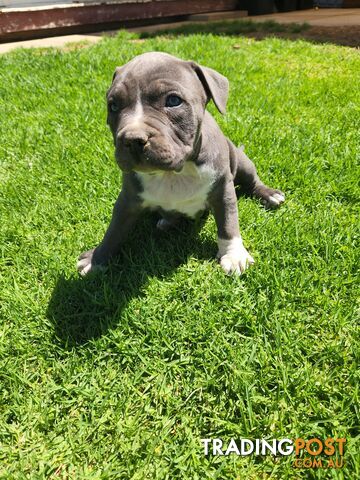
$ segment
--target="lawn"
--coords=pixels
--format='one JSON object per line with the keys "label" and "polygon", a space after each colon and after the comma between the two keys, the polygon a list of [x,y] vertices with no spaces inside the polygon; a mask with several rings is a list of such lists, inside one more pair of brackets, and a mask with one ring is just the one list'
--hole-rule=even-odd
{"label": "lawn", "polygon": [[[360,478],[358,447],[359,382],[357,329],[359,213],[359,90],[360,59],[358,51],[349,48],[270,38],[259,42],[239,36],[202,34],[166,35],[144,39],[124,33],[87,48],[20,50],[0,57],[0,179],[1,183],[0,356],[0,479],[241,479]],[[75,267],[79,253],[96,245],[104,234],[122,179],[114,161],[112,139],[106,125],[105,94],[115,68],[138,54],[157,49],[212,67],[229,77],[231,88],[227,114],[222,117],[209,105],[227,135],[245,147],[265,182],[286,192],[287,202],[277,211],[267,211],[250,198],[239,198],[240,227],[245,243],[257,263],[240,278],[225,276],[216,262],[216,228],[212,215],[201,225],[189,225],[173,233],[156,232],[154,216],[144,216],[121,255],[108,271],[80,278]],[[309,438],[346,437],[345,468],[336,470],[294,470],[293,458],[204,456],[200,438]]]}

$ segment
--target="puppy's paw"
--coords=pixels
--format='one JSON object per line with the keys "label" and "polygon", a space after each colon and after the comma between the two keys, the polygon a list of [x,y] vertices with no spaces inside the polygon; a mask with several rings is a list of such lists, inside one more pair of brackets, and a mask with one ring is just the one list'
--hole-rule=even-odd
{"label": "puppy's paw", "polygon": [[77,264],[77,269],[79,273],[83,276],[87,275],[90,272],[95,270],[103,270],[107,267],[104,265],[97,259],[96,263],[94,260],[94,255],[95,249],[93,249],[88,251],[84,252],[79,256]]}
{"label": "puppy's paw", "polygon": [[180,220],[179,216],[170,216],[169,214],[169,216],[161,218],[157,221],[156,227],[160,230],[165,232],[175,228],[179,225],[180,221]]}
{"label": "puppy's paw", "polygon": [[93,249],[88,251],[84,252],[79,256],[77,264],[77,269],[79,273],[83,276],[90,272],[93,268],[92,260],[95,249]]}
{"label": "puppy's paw", "polygon": [[164,218],[162,218],[158,220],[156,226],[158,230],[163,231],[165,232],[170,230],[173,226],[174,228],[174,223]]}
{"label": "puppy's paw", "polygon": [[262,185],[255,189],[254,195],[259,198],[262,204],[267,208],[278,208],[285,200],[285,195],[282,191],[275,189],[270,188],[264,185]]}
{"label": "puppy's paw", "polygon": [[230,240],[218,239],[219,247],[219,251],[217,256],[219,259],[220,264],[224,271],[228,274],[232,274],[241,275],[245,271],[248,266],[254,264],[254,259],[245,248],[243,245],[241,238],[237,237]]}

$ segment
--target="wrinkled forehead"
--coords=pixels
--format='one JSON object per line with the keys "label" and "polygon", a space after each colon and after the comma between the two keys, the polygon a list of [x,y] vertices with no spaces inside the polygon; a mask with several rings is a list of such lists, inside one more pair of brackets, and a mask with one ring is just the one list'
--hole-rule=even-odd
{"label": "wrinkled forehead", "polygon": [[193,94],[201,92],[201,85],[195,73],[189,63],[165,54],[152,53],[143,55],[137,57],[127,64],[120,68],[114,82],[114,90],[126,90],[128,95],[131,92],[139,91],[150,95],[155,94],[160,95],[171,90],[186,94]]}

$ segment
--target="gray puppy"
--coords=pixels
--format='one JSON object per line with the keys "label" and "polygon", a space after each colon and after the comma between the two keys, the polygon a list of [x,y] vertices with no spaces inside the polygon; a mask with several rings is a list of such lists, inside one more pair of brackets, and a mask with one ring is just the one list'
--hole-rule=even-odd
{"label": "gray puppy", "polygon": [[151,52],[136,57],[124,66],[116,68],[111,86],[107,93],[108,113],[108,122],[114,138],[116,160],[123,173],[123,186],[114,207],[111,221],[102,241],[96,248],[81,254],[78,263],[78,271],[84,275],[98,266],[105,265],[111,257],[117,255],[130,230],[144,209],[158,210],[162,216],[158,223],[159,228],[167,228],[177,221],[181,214],[193,219],[206,209],[211,209],[216,220],[218,240],[218,256],[220,264],[226,273],[241,274],[254,260],[245,248],[239,231],[237,201],[235,186],[240,186],[242,191],[259,199],[268,207],[278,207],[285,199],[283,192],[265,186],[258,177],[255,166],[245,154],[224,136],[214,119],[206,109],[207,103],[212,99],[220,113],[224,113],[228,96],[228,82],[226,78],[212,69],[159,52]]}

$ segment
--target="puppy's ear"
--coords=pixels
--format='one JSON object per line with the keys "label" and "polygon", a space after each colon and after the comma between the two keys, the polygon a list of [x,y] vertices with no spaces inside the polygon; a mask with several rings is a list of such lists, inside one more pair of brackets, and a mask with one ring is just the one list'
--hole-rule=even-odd
{"label": "puppy's ear", "polygon": [[116,68],[113,75],[112,80],[113,83],[115,79],[118,74],[121,71],[122,67],[116,67]]}
{"label": "puppy's ear", "polygon": [[116,67],[116,68],[113,75],[111,84],[106,93],[106,97],[107,95],[108,97],[110,90],[111,92],[112,86],[116,77],[120,72],[122,68],[123,67]]}
{"label": "puppy's ear", "polygon": [[229,89],[229,83],[226,77],[225,77],[216,71],[210,68],[201,66],[191,61],[193,67],[203,86],[208,96],[208,100],[212,99],[220,113],[224,114],[226,110],[226,105],[228,97]]}

